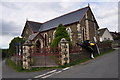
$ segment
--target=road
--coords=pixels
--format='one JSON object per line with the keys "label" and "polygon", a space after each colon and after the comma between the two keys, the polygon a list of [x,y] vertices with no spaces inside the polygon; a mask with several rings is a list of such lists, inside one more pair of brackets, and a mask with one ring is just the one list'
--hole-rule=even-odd
{"label": "road", "polygon": [[80,65],[75,66],[70,69],[58,74],[56,74],[53,76],[50,77],[53,78],[118,78],[118,52],[117,50],[113,52],[102,56],[98,57],[97,58],[87,62]]}
{"label": "road", "polygon": [[81,64],[75,66],[69,67],[65,69],[48,70],[44,71],[32,72],[17,72],[12,69],[9,67],[7,65],[5,61],[4,60],[2,64],[3,68],[3,73],[2,77],[5,78],[118,78],[118,50],[116,50],[112,52],[96,58]]}

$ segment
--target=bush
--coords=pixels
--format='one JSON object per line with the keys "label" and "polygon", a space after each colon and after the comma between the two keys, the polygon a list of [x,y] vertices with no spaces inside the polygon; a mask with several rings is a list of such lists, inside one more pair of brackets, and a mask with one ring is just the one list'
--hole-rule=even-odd
{"label": "bush", "polygon": [[61,36],[54,38],[51,44],[51,48],[52,47],[58,46],[59,43],[62,38]]}
{"label": "bush", "polygon": [[106,40],[101,43],[112,43],[114,41],[110,40]]}
{"label": "bush", "polygon": [[60,23],[56,30],[55,34],[55,38],[52,40],[51,47],[53,48],[54,47],[58,47],[58,45],[61,39],[64,38],[68,41],[69,41],[70,46],[71,44],[70,37],[67,32],[65,26],[64,26],[61,24]]}
{"label": "bush", "polygon": [[9,45],[8,56],[11,56],[16,53],[16,43],[24,43],[25,41],[25,39],[17,37],[13,38],[15,39],[12,39]]}

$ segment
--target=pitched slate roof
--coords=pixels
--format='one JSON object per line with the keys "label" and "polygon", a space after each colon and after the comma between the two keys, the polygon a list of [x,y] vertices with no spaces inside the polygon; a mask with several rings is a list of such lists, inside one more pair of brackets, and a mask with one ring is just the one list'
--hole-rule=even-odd
{"label": "pitched slate roof", "polygon": [[39,32],[40,27],[42,24],[42,23],[30,21],[27,21],[28,26],[29,25],[33,32]]}
{"label": "pitched slate roof", "polygon": [[38,34],[39,33],[34,33],[30,35],[28,39],[29,40],[33,40]]}
{"label": "pitched slate roof", "polygon": [[114,32],[110,32],[110,33],[113,37],[114,39],[120,37],[120,33]]}
{"label": "pitched slate roof", "polygon": [[103,28],[98,30],[99,34],[99,36],[102,36],[107,28]]}
{"label": "pitched slate roof", "polygon": [[87,11],[88,11],[89,7],[85,7],[85,8],[80,9],[67,14],[61,16],[48,21],[43,23],[40,28],[39,30],[40,32],[44,31],[55,28],[60,24],[66,25],[69,24],[76,22],[82,21],[81,20]]}
{"label": "pitched slate roof", "polygon": [[[63,15],[56,18],[50,20],[43,23],[36,22],[32,21],[27,21],[26,24],[29,25],[30,29],[31,28],[33,32],[41,32],[56,28],[59,24],[68,25],[66,24],[71,24],[76,22],[80,22],[81,21],[85,14],[90,8],[89,6],[82,8],[77,10]],[[23,36],[23,33],[22,34]]]}
{"label": "pitched slate roof", "polygon": [[44,37],[39,33],[41,32],[36,32],[38,33],[34,33],[29,36],[28,40],[34,40],[35,38],[35,36],[36,38],[39,34],[41,38],[44,39]]}

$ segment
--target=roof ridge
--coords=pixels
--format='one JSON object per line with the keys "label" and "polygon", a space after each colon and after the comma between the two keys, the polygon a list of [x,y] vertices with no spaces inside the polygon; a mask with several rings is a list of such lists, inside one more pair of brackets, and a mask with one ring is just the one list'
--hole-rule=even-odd
{"label": "roof ridge", "polygon": [[108,29],[106,28],[100,28],[102,29],[98,29],[101,30]]}
{"label": "roof ridge", "polygon": [[26,22],[31,22],[40,24],[44,24],[39,22],[33,21],[28,21]]}
{"label": "roof ridge", "polygon": [[44,22],[43,23],[43,24],[55,19],[56,19],[63,16],[76,12],[80,10],[82,10],[86,8],[89,8],[89,6],[88,6],[81,8],[67,13],[57,17]]}

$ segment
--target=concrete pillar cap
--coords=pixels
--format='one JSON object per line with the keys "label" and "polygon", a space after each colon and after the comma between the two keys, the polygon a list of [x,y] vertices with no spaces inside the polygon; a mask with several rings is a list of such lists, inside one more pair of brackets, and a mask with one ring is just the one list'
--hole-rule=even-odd
{"label": "concrete pillar cap", "polygon": [[60,42],[69,42],[64,38],[62,38]]}

